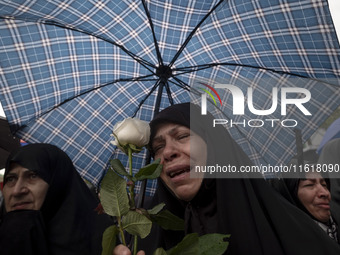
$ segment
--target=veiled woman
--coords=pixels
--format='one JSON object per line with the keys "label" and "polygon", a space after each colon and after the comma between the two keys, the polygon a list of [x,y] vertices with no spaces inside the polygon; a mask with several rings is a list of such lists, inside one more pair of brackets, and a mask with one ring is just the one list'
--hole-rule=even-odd
{"label": "veiled woman", "polygon": [[183,233],[163,230],[155,226],[151,235],[146,240],[142,240],[141,247],[149,254],[158,247],[169,249],[178,243],[186,233],[196,232],[200,234],[213,233],[231,234],[230,243],[226,254],[248,255],[266,254],[271,255],[287,254],[291,255],[312,254],[318,255],[327,254],[339,254],[340,250],[337,244],[327,237],[313,221],[310,217],[288,202],[267,184],[261,177],[250,179],[241,174],[239,178],[210,178],[200,175],[190,179],[190,173],[194,166],[207,165],[231,166],[239,170],[242,166],[251,165],[250,160],[221,125],[212,128],[212,115],[202,116],[199,107],[185,103],[171,106],[160,112],[150,124],[151,128],[150,148],[155,158],[160,158],[163,165],[163,170],[151,206],[163,202],[170,211],[185,219],[186,229]]}
{"label": "veiled woman", "polygon": [[340,234],[338,224],[340,218],[339,213],[339,209],[336,204],[331,204],[331,192],[330,194],[331,184],[330,179],[315,171],[314,173],[311,168],[310,171],[301,173],[300,172],[301,178],[290,178],[278,180],[273,186],[290,202],[302,211],[314,221],[315,225],[318,225],[322,231],[337,243],[339,243]]}
{"label": "veiled woman", "polygon": [[64,152],[55,146],[47,144],[31,144],[20,148],[9,156],[5,169],[3,193],[6,212],[0,226],[0,254],[5,255],[51,255],[97,255],[101,254],[101,244],[102,234],[106,227],[112,224],[111,220],[105,215],[99,215],[94,211],[98,204],[98,200],[91,192],[75,169],[71,160]]}

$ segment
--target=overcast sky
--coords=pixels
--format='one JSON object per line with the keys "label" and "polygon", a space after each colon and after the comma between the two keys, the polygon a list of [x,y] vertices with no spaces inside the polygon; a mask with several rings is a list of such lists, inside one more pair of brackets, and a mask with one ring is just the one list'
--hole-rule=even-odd
{"label": "overcast sky", "polygon": [[[337,32],[338,38],[340,37],[340,1],[338,0],[328,0],[330,7],[331,13],[335,27]],[[4,117],[5,115],[0,102],[0,116],[2,116]]]}

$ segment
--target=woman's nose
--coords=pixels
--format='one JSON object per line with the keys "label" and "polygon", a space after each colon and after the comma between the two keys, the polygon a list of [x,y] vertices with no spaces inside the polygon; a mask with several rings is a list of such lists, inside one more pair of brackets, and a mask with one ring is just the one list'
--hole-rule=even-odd
{"label": "woman's nose", "polygon": [[166,144],[163,150],[163,156],[165,161],[170,161],[175,158],[178,157],[179,153],[178,152],[178,148],[172,143],[170,142]]}
{"label": "woman's nose", "polygon": [[320,197],[324,197],[328,198],[330,197],[330,193],[328,189],[324,186],[320,184],[318,190],[318,194]]}
{"label": "woman's nose", "polygon": [[13,195],[19,195],[24,194],[28,192],[27,183],[23,180],[19,178],[19,179],[16,183],[13,190]]}

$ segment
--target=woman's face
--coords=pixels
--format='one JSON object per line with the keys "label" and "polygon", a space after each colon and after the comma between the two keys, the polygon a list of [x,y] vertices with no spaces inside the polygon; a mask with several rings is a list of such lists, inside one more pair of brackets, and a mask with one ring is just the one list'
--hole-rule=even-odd
{"label": "woman's face", "polygon": [[163,169],[160,176],[163,181],[178,198],[185,201],[190,201],[196,195],[200,188],[204,176],[203,172],[199,175],[195,174],[195,178],[190,178],[190,171],[194,171],[194,166],[205,166],[207,159],[207,146],[204,140],[199,136],[188,128],[179,124],[169,123],[158,125],[158,129],[152,143],[152,148],[155,154],[155,159],[161,159],[161,163],[163,164]]}
{"label": "woman's face", "polygon": [[3,188],[3,193],[6,211],[8,212],[12,211],[25,209],[34,210],[40,210],[45,198],[49,185],[34,172],[17,164],[13,164],[10,171],[6,176],[5,180],[5,184]]}
{"label": "woman's face", "polygon": [[298,197],[303,205],[309,212],[312,215],[321,222],[327,222],[329,219],[331,214],[330,211],[330,204],[331,196],[325,181],[319,173],[306,173],[306,180],[300,180],[298,188]]}

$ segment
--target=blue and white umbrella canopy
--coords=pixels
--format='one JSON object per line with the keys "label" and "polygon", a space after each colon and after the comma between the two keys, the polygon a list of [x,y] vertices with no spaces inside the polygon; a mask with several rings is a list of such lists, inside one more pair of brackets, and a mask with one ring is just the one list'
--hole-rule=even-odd
{"label": "blue and white umbrella canopy", "polygon": [[320,155],[323,148],[328,142],[334,139],[339,138],[340,138],[340,118],[338,118],[328,127],[324,135],[322,140],[319,145],[316,151],[319,155]]}
{"label": "blue and white umbrella canopy", "polygon": [[[281,115],[279,99],[277,110],[269,115],[255,116],[246,107],[244,115],[233,115],[232,93],[225,89],[216,89],[223,102],[213,109],[217,117],[237,122],[272,119],[293,119],[297,121],[296,127],[288,128],[277,124],[259,128],[240,125],[228,128],[232,135],[256,164],[286,164],[295,152],[295,141],[294,128],[301,129],[305,141],[340,103],[340,50],[327,2],[322,0],[304,0],[188,1],[63,0],[14,0],[0,2],[0,99],[13,132],[29,143],[44,142],[56,145],[68,153],[82,176],[96,185],[100,182],[109,160],[112,156],[124,158],[110,143],[110,134],[115,123],[127,117],[135,116],[148,121],[153,117],[155,106],[163,108],[171,104],[193,100],[189,91],[200,103],[199,85],[204,83],[214,87],[218,84],[232,84],[240,88],[245,96],[249,87],[253,89],[253,104],[255,109],[269,109],[272,104],[273,87],[277,88],[279,93],[286,87],[307,89],[311,94],[311,99],[303,105],[312,115],[308,116],[294,106],[288,107],[286,115]],[[145,163],[144,154],[140,154],[134,168],[138,168]],[[147,194],[154,192],[154,183],[149,183]]]}

